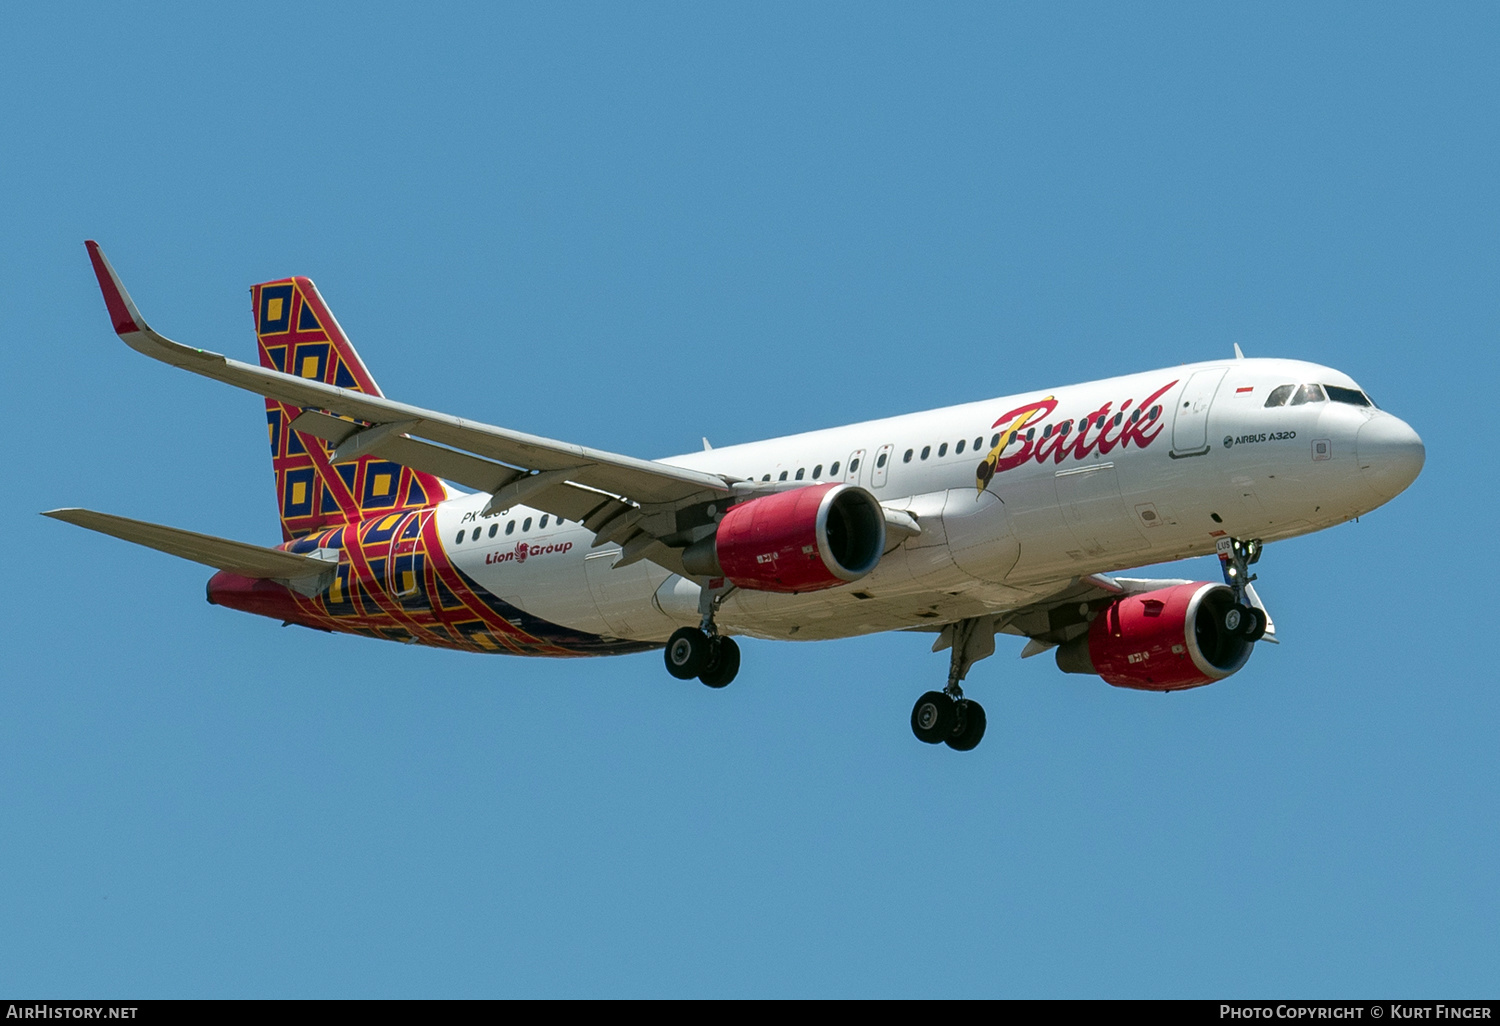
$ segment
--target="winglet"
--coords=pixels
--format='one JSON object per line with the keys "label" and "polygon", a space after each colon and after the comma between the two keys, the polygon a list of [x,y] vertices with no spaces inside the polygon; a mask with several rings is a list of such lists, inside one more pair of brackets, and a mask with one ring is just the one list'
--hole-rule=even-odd
{"label": "winglet", "polygon": [[225,366],[225,358],[219,354],[182,345],[162,336],[147,324],[97,243],[86,239],[86,245],[114,330],[129,347],[154,359],[176,366],[188,368],[211,377],[223,377],[217,370]]}
{"label": "winglet", "polygon": [[86,246],[115,331],[121,336],[141,332],[147,329],[146,323],[96,242],[92,240],[86,240]]}

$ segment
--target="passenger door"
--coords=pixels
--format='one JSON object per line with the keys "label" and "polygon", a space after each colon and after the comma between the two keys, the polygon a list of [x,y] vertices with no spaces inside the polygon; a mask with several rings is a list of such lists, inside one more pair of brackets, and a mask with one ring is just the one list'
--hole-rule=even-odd
{"label": "passenger door", "polygon": [[1173,425],[1171,457],[1180,458],[1203,455],[1210,451],[1207,439],[1208,415],[1217,389],[1228,368],[1222,367],[1197,371],[1190,378],[1177,400]]}
{"label": "passenger door", "polygon": [[871,472],[871,482],[872,488],[882,488],[886,483],[889,471],[889,464],[893,448],[893,444],[885,444],[877,452],[874,465]]}

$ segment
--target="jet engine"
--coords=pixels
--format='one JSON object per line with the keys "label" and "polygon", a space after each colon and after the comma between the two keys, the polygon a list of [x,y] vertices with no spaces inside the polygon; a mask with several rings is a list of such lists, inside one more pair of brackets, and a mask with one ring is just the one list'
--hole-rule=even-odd
{"label": "jet engine", "polygon": [[1241,669],[1249,659],[1254,643],[1243,631],[1226,625],[1226,619],[1237,626],[1242,618],[1229,615],[1236,607],[1233,590],[1222,584],[1200,582],[1183,584],[1115,599],[1095,616],[1086,633],[1059,646],[1056,656],[1057,665],[1063,672],[1096,674],[1112,685],[1145,690],[1168,691],[1206,685],[1229,676]]}
{"label": "jet engine", "polygon": [[750,590],[789,593],[823,590],[860,579],[876,567],[886,546],[885,512],[872,494],[856,485],[837,483],[804,487],[757,498],[729,508],[712,535],[685,549],[682,562],[691,575],[729,578],[736,586]]}

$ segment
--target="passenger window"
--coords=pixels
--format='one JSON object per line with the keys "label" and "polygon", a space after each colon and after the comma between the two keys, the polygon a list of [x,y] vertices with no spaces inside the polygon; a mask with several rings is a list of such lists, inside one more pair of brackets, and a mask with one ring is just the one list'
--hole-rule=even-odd
{"label": "passenger window", "polygon": [[493,538],[497,535],[498,529],[498,523],[494,523],[496,524],[491,524],[488,533],[489,537]]}
{"label": "passenger window", "polygon": [[1294,406],[1302,405],[1311,402],[1321,402],[1326,400],[1321,386],[1314,384],[1302,384],[1297,390],[1290,401],[1289,405]]}
{"label": "passenger window", "polygon": [[[976,453],[982,446],[982,436],[976,438],[973,443],[973,449]],[[996,443],[998,445],[998,438]]]}
{"label": "passenger window", "polygon": [[914,449],[909,449],[904,452],[903,461],[905,463],[911,463],[914,453]]}
{"label": "passenger window", "polygon": [[804,479],[805,472],[805,468],[798,468],[795,475],[795,479],[800,481]]}
{"label": "passenger window", "polygon": [[821,464],[814,466],[812,477],[815,481],[820,478],[822,473],[823,468]]}
{"label": "passenger window", "polygon": [[1053,430],[1053,426],[1049,424],[1045,426],[1044,425],[1043,436],[1044,439],[1049,438]]}
{"label": "passenger window", "polygon": [[507,525],[505,531],[506,535],[511,535],[514,531],[516,526],[516,522],[512,520]]}
{"label": "passenger window", "polygon": [[839,474],[839,470],[841,465],[841,461],[835,461],[831,466],[829,470],[829,475],[835,477]]}
{"label": "passenger window", "polygon": [[1059,427],[1059,433],[1066,435],[1071,431],[1072,425],[1071,420],[1065,420]]}
{"label": "passenger window", "polygon": [[[1035,436],[1035,428],[1030,428],[1027,433],[1027,437],[1028,441],[1034,440]],[[998,436],[995,444],[998,445]]]}
{"label": "passenger window", "polygon": [[466,530],[460,530],[457,535],[455,540],[455,544],[461,544],[464,540],[466,534]]}
{"label": "passenger window", "polygon": [[532,518],[528,517],[524,521],[522,525],[522,531],[525,532],[530,531],[532,523]]}
{"label": "passenger window", "polygon": [[961,454],[964,452],[966,444],[966,440],[960,440],[955,447],[955,454]]}
{"label": "passenger window", "polygon": [[920,458],[924,460],[928,459],[931,451],[931,446],[924,446]]}
{"label": "passenger window", "polygon": [[1114,419],[1114,426],[1118,427],[1122,424],[1124,417],[1123,411],[1122,413],[1117,413]]}
{"label": "passenger window", "polygon": [[877,467],[882,468],[886,465],[888,453],[880,453],[877,459]]}
{"label": "passenger window", "polygon": [[777,480],[782,481],[786,481],[788,478],[788,471],[781,471]]}
{"label": "passenger window", "polygon": [[1268,396],[1264,405],[1266,409],[1285,405],[1295,388],[1295,385],[1282,385],[1273,389]]}
{"label": "passenger window", "polygon": [[857,473],[859,468],[860,460],[857,458],[852,460],[849,465],[849,473],[852,474]]}
{"label": "passenger window", "polygon": [[1324,387],[1330,400],[1334,402],[1364,407],[1372,405],[1363,393],[1356,389],[1351,389],[1338,386],[1326,385]]}
{"label": "passenger window", "polygon": [[1138,421],[1142,412],[1138,409],[1131,413],[1130,419],[1133,424]]}
{"label": "passenger window", "polygon": [[539,529],[544,529],[547,527],[549,518],[546,514],[541,519],[538,525]]}
{"label": "passenger window", "polygon": [[771,480],[771,476],[768,472],[767,474],[763,475],[762,480],[764,482],[768,482]]}
{"label": "passenger window", "polygon": [[939,447],[938,451],[938,455],[940,458],[945,456],[947,452],[948,447],[947,443],[942,443]]}

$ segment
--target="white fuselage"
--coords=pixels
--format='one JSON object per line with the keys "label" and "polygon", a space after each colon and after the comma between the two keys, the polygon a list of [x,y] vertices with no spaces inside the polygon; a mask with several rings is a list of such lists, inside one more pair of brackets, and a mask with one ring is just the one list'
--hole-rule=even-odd
{"label": "white fuselage", "polygon": [[[813,640],[945,623],[1030,604],[1077,577],[1211,553],[1220,537],[1280,539],[1335,525],[1381,505],[1407,486],[1421,465],[1421,442],[1406,424],[1377,408],[1327,400],[1266,408],[1267,396],[1278,386],[1309,383],[1358,390],[1347,374],[1291,359],[1240,359],[1188,365],[672,457],[661,462],[786,488],[836,480],[865,487],[887,508],[911,514],[923,531],[889,550],[869,575],[837,588],[795,595],[737,589],[722,603],[717,622],[726,632],[781,639]],[[681,626],[699,622],[698,585],[645,560],[616,569],[618,545],[591,546],[594,537],[580,525],[518,506],[494,517],[496,537],[454,544],[459,528],[476,520],[488,497],[470,494],[440,505],[438,526],[450,560],[492,594],[545,620],[603,636],[660,642]],[[1010,459],[981,492],[975,470],[1020,409],[1040,404],[1017,439],[1001,452]]]}

